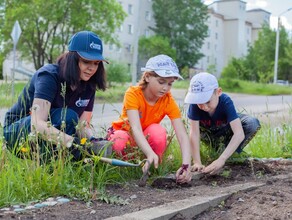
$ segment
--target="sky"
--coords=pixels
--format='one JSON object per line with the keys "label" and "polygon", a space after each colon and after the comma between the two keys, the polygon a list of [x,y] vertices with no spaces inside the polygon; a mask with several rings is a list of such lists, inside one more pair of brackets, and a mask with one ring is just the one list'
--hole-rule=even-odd
{"label": "sky", "polygon": [[[271,13],[270,21],[270,25],[272,29],[277,28],[277,20],[280,14],[280,18],[283,25],[287,30],[292,31],[292,6],[292,0],[241,0],[247,3],[246,8],[247,6],[247,10],[258,8],[260,8],[265,10]],[[204,3],[208,5],[209,4],[215,1],[213,0],[205,0]],[[287,11],[289,9],[291,9],[291,10]]]}

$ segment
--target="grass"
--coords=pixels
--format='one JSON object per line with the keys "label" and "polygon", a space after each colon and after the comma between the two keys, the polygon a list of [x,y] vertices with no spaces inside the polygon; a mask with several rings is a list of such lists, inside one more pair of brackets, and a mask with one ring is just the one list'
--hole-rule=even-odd
{"label": "grass", "polygon": [[[102,201],[121,204],[126,201],[120,201],[113,195],[107,195],[106,190],[106,186],[110,184],[123,183],[127,182],[133,179],[139,179],[142,174],[141,168],[116,167],[99,161],[98,157],[92,158],[91,162],[72,162],[69,158],[64,156],[67,152],[64,150],[65,154],[61,154],[58,160],[54,159],[45,163],[39,163],[38,160],[30,159],[23,160],[15,156],[5,147],[3,139],[0,138],[1,149],[0,150],[0,208],[16,204],[35,202],[51,197],[57,196],[74,197],[86,201],[94,200],[98,199]],[[263,125],[261,129],[255,137],[248,145],[245,149],[246,153],[253,157],[262,158],[274,158],[279,157],[288,158],[292,158],[292,125],[284,123],[275,128],[267,124]],[[270,85],[262,85],[251,83],[233,81],[233,89],[230,88],[231,82],[221,82],[224,91],[233,92],[238,92],[269,95],[274,94],[291,94],[291,87],[287,87]],[[166,153],[162,164],[157,170],[151,169],[152,177],[162,176],[171,172],[175,172],[181,163],[181,157],[179,147],[176,139],[172,139]],[[15,86],[15,97],[11,99],[11,85],[5,84],[0,85],[1,94],[0,107],[9,107],[15,102],[17,97],[25,83],[17,83]],[[97,99],[113,102],[119,101],[123,96],[126,86],[110,88],[107,92],[96,92]],[[201,150],[203,163],[207,163],[211,161],[215,155],[204,145]],[[174,88],[187,88],[189,81],[179,81],[174,84]],[[30,158],[24,151],[24,156]],[[0,126],[0,131],[2,134],[2,129]],[[174,132],[170,129],[169,133]]]}

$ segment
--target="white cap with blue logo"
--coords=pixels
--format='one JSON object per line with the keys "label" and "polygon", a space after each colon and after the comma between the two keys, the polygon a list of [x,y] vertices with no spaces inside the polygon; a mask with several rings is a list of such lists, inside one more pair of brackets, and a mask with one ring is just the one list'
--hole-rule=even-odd
{"label": "white cap with blue logo", "polygon": [[190,82],[190,86],[187,94],[185,98],[184,102],[190,104],[204,104],[208,102],[210,100],[215,89],[217,89],[219,85],[218,84],[217,78],[213,75],[204,71],[193,76]]}
{"label": "white cap with blue logo", "polygon": [[153,71],[161,77],[177,77],[181,79],[183,79],[179,72],[178,68],[176,64],[171,57],[162,54],[153,57],[148,60],[145,67],[141,68],[141,71]]}

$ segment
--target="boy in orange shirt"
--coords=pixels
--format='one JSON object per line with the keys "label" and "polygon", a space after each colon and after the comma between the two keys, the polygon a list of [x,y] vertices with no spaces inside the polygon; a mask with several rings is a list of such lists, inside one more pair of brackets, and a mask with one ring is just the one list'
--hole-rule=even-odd
{"label": "boy in orange shirt", "polygon": [[138,146],[146,156],[148,162],[143,167],[143,171],[148,170],[150,166],[153,162],[156,169],[162,158],[167,146],[167,133],[165,128],[159,124],[163,118],[167,115],[170,119],[182,151],[182,165],[178,170],[176,176],[178,182],[183,183],[191,181],[190,164],[191,161],[190,144],[187,133],[181,118],[180,110],[176,102],[172,96],[170,90],[174,81],[181,77],[176,64],[169,56],[163,55],[158,55],[149,59],[145,67],[141,69],[144,72],[137,86],[133,86],[129,87],[125,94],[122,113],[119,120],[112,123],[112,127],[108,139],[113,142],[112,150],[121,155],[125,155],[124,151],[128,142],[132,146]]}

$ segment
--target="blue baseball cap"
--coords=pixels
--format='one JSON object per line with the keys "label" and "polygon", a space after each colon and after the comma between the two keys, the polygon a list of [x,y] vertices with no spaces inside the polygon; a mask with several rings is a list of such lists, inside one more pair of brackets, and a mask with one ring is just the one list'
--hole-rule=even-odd
{"label": "blue baseball cap", "polygon": [[71,51],[75,51],[83,58],[87,60],[99,60],[104,61],[108,63],[104,58],[102,54],[103,52],[103,47],[101,39],[94,33],[90,31],[80,31],[72,36],[69,42],[68,46],[68,50]]}

